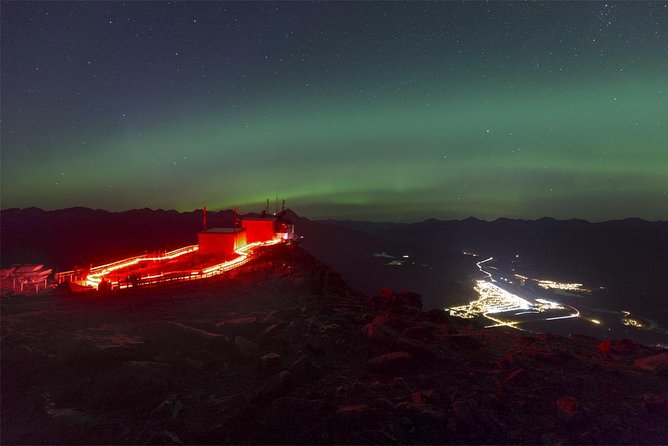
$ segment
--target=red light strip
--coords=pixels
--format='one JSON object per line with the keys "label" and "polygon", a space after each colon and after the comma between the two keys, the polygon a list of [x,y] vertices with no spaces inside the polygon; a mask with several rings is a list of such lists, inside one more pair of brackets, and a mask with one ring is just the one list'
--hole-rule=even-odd
{"label": "red light strip", "polygon": [[[238,267],[243,265],[249,261],[253,250],[258,247],[275,245],[284,241],[278,237],[268,241],[251,243],[240,248],[234,252],[239,256],[228,261],[205,268],[201,270],[188,272],[182,272],[184,276],[174,275],[179,273],[164,274],[163,273],[141,277],[142,282],[157,283],[161,280],[154,281],[150,279],[160,279],[170,275],[174,277],[168,280],[194,280],[207,278]],[[190,245],[167,253],[161,256],[148,256],[142,255],[103,265],[92,268],[86,278],[86,284],[90,286],[97,287],[106,275],[114,271],[130,266],[134,265],[142,261],[159,261],[172,259],[199,250],[198,245]],[[122,285],[117,282],[110,282],[120,288],[127,288],[127,285]]]}

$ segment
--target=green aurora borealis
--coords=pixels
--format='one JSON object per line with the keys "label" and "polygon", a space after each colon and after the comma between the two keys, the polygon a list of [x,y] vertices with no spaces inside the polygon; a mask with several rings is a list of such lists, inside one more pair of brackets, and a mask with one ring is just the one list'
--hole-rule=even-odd
{"label": "green aurora borealis", "polygon": [[[259,210],[266,198],[285,197],[289,206],[305,216],[413,222],[425,218],[539,218],[543,216],[600,220],[630,217],[667,219],[668,211],[668,9],[660,3],[564,3],[548,4],[364,3],[310,4],[186,4],[2,3],[2,208],[36,206],[47,209],[80,206],[118,210],[142,207],[190,210],[205,204],[211,209],[239,206],[244,211]],[[152,24],[153,39],[123,27],[103,38],[95,28],[122,21]],[[223,37],[211,33],[229,23],[242,24]],[[96,31],[94,43],[71,44]],[[169,10],[153,22],[156,8]],[[292,29],[294,39],[277,44]],[[45,12],[52,12],[39,20],[26,19]],[[232,11],[213,15],[225,5]]]}

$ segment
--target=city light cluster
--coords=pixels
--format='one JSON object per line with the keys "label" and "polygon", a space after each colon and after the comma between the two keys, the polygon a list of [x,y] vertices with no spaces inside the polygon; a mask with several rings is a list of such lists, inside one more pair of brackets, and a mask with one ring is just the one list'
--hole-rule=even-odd
{"label": "city light cluster", "polygon": [[[504,326],[521,329],[518,325],[523,321],[501,318],[500,313],[512,312],[516,316],[532,313],[537,314],[557,310],[568,310],[568,308],[556,302],[544,299],[536,299],[532,302],[513,294],[486,280],[477,280],[474,288],[479,295],[477,299],[465,305],[448,308],[450,315],[466,319],[470,319],[481,316],[493,321],[494,325],[487,326],[486,328]],[[572,312],[565,315],[555,316],[544,319],[549,320],[565,319],[580,316],[579,311],[571,307]]]}
{"label": "city light cluster", "polygon": [[580,291],[589,292],[590,290],[583,288],[583,284],[577,283],[562,283],[556,282],[549,280],[536,280],[536,283],[541,287],[545,289],[558,289],[570,291]]}
{"label": "city light cluster", "polygon": [[543,312],[549,310],[562,310],[566,308],[557,302],[551,301],[544,299],[538,298],[540,299],[535,299],[535,309],[540,312]]}
{"label": "city light cluster", "polygon": [[637,320],[632,318],[626,317],[622,319],[622,323],[627,326],[631,326],[637,328],[644,328],[645,326],[644,324]]}
{"label": "city light cluster", "polygon": [[469,319],[482,315],[498,313],[516,310],[526,310],[535,309],[535,306],[528,301],[501,288],[485,280],[477,280],[474,288],[480,297],[466,305],[448,308],[450,315],[462,318]]}

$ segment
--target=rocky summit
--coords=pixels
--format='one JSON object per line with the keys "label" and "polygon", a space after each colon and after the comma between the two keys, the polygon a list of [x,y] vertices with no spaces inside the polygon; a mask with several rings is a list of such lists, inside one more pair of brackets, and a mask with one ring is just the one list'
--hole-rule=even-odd
{"label": "rocky summit", "polygon": [[370,298],[349,288],[341,277],[297,246],[268,248],[249,264],[233,272],[205,282],[179,284],[162,288],[132,289],[107,294],[58,292],[38,298],[15,298],[2,300],[1,437],[2,444],[466,444],[665,444],[668,440],[668,353],[626,340],[602,341],[591,337],[525,333],[505,328],[485,329],[437,310],[423,311],[420,295],[384,289]]}

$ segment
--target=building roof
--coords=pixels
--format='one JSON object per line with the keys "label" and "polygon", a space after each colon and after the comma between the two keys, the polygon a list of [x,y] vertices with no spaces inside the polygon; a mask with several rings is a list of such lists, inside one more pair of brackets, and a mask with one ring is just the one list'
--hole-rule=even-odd
{"label": "building roof", "polygon": [[201,231],[201,233],[223,233],[221,234],[229,233],[229,234],[242,232],[247,230],[245,229],[247,228],[211,228],[204,231]]}

